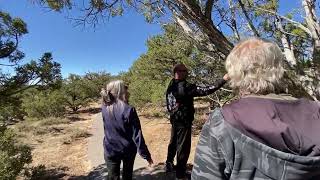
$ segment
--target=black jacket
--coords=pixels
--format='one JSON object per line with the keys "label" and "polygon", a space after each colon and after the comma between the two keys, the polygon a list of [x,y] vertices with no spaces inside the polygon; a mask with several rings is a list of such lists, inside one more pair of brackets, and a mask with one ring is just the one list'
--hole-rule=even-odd
{"label": "black jacket", "polygon": [[226,81],[222,79],[216,81],[213,86],[205,87],[200,87],[194,84],[190,83],[185,80],[180,80],[172,79],[167,89],[166,94],[167,109],[170,115],[170,122],[175,125],[187,126],[191,126],[194,118],[194,97],[205,96],[213,93],[224,85]]}

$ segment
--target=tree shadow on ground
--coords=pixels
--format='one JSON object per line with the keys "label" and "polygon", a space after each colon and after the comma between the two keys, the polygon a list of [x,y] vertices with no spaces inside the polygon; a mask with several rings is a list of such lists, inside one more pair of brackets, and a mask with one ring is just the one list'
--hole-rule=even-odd
{"label": "tree shadow on ground", "polygon": [[[44,166],[41,166],[37,167],[37,172],[36,176],[33,177],[33,179],[42,180],[58,180],[62,179],[67,180],[105,180],[107,176],[107,169],[106,164],[102,164],[95,168],[86,175],[76,176],[70,176],[65,172],[69,170],[69,168],[67,167],[63,167],[51,168],[49,169]],[[164,163],[160,163],[155,165],[151,168],[147,167],[145,167],[134,170],[133,175],[133,179],[138,180],[175,180],[175,172],[171,172],[169,173],[165,172],[164,167]],[[189,163],[187,166],[187,172],[191,172],[193,166]],[[188,178],[189,179],[191,179],[190,174]]]}
{"label": "tree shadow on ground", "polygon": [[[107,176],[107,172],[106,165],[102,164],[92,170],[88,175],[84,176],[69,176],[64,172],[68,170],[68,168],[66,167],[61,167],[52,169],[48,169],[42,170],[41,174],[37,174],[40,176],[34,178],[41,180],[57,180],[61,179],[76,180],[105,180]],[[164,170],[164,163],[160,163],[151,168],[146,167],[138,169],[133,172],[133,179],[140,180],[175,180],[175,172],[167,173]],[[188,164],[187,168],[189,172],[191,171],[192,167],[192,165]],[[191,179],[190,177],[187,179]]]}
{"label": "tree shadow on ground", "polygon": [[83,113],[96,114],[101,112],[101,107],[91,107],[87,108],[78,110],[79,113]]}
{"label": "tree shadow on ground", "polygon": [[101,108],[99,108],[89,107],[91,108],[81,109],[76,112],[70,112],[67,114],[67,118],[72,122],[79,121],[83,121],[88,119],[86,118],[80,117],[80,114],[83,113],[88,113],[90,115],[96,114],[101,112]]}
{"label": "tree shadow on ground", "polygon": [[107,179],[104,177],[107,177],[107,169],[106,164],[103,164],[99,165],[100,166],[94,168],[87,176],[87,178],[86,176],[87,180],[103,180]]}
{"label": "tree shadow on ground", "polygon": [[[175,172],[166,173],[164,169],[164,163],[160,163],[156,165],[155,164],[153,168],[145,167],[138,169],[133,172],[133,179],[140,180],[175,180]],[[84,179],[89,180],[104,180],[107,176],[107,171],[106,164],[102,164],[92,170],[87,176],[70,177],[69,179],[75,180],[76,179],[80,179],[80,180]],[[188,163],[187,168],[189,172],[192,170],[192,165]],[[189,176],[188,179],[192,179]]]}
{"label": "tree shadow on ground", "polygon": [[138,180],[174,180],[175,178],[175,174],[174,172],[170,172],[170,173],[165,172],[164,167],[164,163],[161,163],[156,165],[152,168],[145,167],[135,170],[134,173],[134,178],[136,178]]}
{"label": "tree shadow on ground", "polygon": [[84,121],[88,119],[80,117],[77,115],[71,115],[66,117],[72,122],[80,121]]}
{"label": "tree shadow on ground", "polygon": [[58,180],[63,178],[68,175],[65,172],[69,170],[69,168],[67,167],[48,168],[42,165],[41,164],[40,166],[34,167],[33,170],[33,174],[31,178],[31,179],[42,180]]}

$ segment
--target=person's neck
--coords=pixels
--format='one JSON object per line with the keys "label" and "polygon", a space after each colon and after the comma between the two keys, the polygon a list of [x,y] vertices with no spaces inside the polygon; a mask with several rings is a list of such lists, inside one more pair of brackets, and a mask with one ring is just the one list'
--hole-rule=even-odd
{"label": "person's neck", "polygon": [[239,94],[240,97],[244,97],[252,95],[256,95],[257,94],[252,94],[254,93],[240,91]]}
{"label": "person's neck", "polygon": [[279,94],[271,93],[263,95],[264,94],[256,94],[250,93],[252,94],[249,94],[241,96],[241,98],[255,97],[256,98],[272,99],[287,100],[296,100],[298,99],[289,94]]}

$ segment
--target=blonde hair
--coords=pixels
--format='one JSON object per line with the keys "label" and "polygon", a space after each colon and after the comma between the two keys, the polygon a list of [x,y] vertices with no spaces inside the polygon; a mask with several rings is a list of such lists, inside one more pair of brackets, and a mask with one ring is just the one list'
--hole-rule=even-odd
{"label": "blonde hair", "polygon": [[112,81],[107,84],[105,90],[104,87],[101,91],[102,101],[105,106],[106,104],[107,109],[112,116],[114,115],[113,113],[113,109],[116,108],[120,108],[120,112],[122,112],[124,109],[126,99],[125,101],[125,99],[126,87],[123,81],[121,80],[115,80],[113,81]]}
{"label": "blonde hair", "polygon": [[280,48],[275,43],[264,40],[257,38],[252,38],[237,44],[228,56],[226,62],[225,66],[230,78],[230,85],[233,89],[237,90],[241,93],[266,94],[270,93],[274,93],[279,87],[279,85],[284,73],[284,69],[282,64],[284,57]]}

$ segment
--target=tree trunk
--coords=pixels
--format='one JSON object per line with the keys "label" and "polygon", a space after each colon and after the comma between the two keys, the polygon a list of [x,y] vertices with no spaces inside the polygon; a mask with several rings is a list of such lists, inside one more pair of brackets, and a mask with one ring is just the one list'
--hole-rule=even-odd
{"label": "tree trunk", "polygon": [[310,92],[308,93],[312,92],[312,95],[318,100],[320,100],[320,82],[319,84],[320,76],[320,26],[318,18],[316,14],[316,10],[315,6],[316,4],[316,0],[302,0],[302,5],[305,11],[306,26],[310,31],[310,35],[312,39],[313,47],[313,54],[312,56],[314,68],[308,73],[307,74],[308,76],[304,78],[307,79],[307,82],[312,82],[306,85],[309,85],[304,87]]}
{"label": "tree trunk", "polygon": [[297,61],[296,60],[293,49],[293,47],[288,39],[288,36],[284,33],[284,29],[280,18],[277,18],[276,25],[277,29],[281,32],[281,40],[283,47],[284,54],[286,58],[286,59],[291,67],[295,66]]}
{"label": "tree trunk", "polygon": [[254,34],[254,36],[261,37],[258,31],[254,25],[252,20],[251,20],[247,11],[243,2],[241,1],[243,0],[238,0],[238,2],[245,17],[248,23],[248,25],[250,29]]}
{"label": "tree trunk", "polygon": [[310,30],[312,41],[313,39],[313,61],[315,65],[316,68],[320,68],[320,26],[318,18],[316,14],[315,9],[316,0],[302,0],[302,5],[305,11],[305,16],[307,28]]}
{"label": "tree trunk", "polygon": [[187,19],[193,20],[191,21],[196,24],[199,29],[206,35],[210,41],[215,47],[215,48],[219,54],[220,52],[224,58],[229,54],[233,47],[233,44],[223,35],[221,31],[219,31],[213,23],[212,20],[202,13],[200,6],[194,1],[192,0],[176,0],[175,7],[176,10],[181,13],[181,15]]}
{"label": "tree trunk", "polygon": [[[220,32],[213,23],[211,19],[207,18],[208,15],[203,14],[200,7],[196,1],[190,0],[176,0],[168,3],[168,5],[172,12],[176,15],[182,17],[181,19],[177,19],[177,21],[183,28],[188,34],[197,34],[196,31],[199,30],[207,37],[210,43],[212,43],[214,50],[212,53],[220,54],[219,55],[222,59],[226,58],[234,46],[224,35],[221,31]],[[306,90],[304,86],[297,75],[293,74],[288,76],[286,81],[288,84],[289,89],[289,93],[290,93],[297,97],[306,97],[310,99],[318,99],[314,94],[310,94],[310,91]],[[288,60],[292,62],[292,64],[296,63],[294,56],[292,47],[289,42],[287,38],[283,39],[285,43],[288,48],[287,54]],[[188,22],[194,23],[191,26]],[[193,33],[190,32],[193,31]]]}
{"label": "tree trunk", "polygon": [[241,40],[240,34],[238,30],[237,21],[235,10],[235,6],[233,4],[232,0],[229,0],[228,3],[229,3],[229,7],[231,12],[231,23],[234,35],[236,40],[239,41]]}

